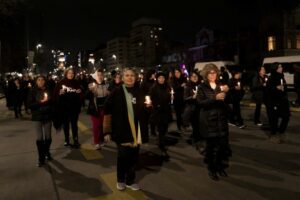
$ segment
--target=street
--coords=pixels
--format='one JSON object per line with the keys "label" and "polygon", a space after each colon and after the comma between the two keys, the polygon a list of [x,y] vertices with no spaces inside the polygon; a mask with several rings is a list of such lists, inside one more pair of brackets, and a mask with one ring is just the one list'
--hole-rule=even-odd
{"label": "street", "polygon": [[[159,151],[156,145],[156,138],[150,135],[150,143],[142,146],[137,174],[137,180],[143,190],[136,192],[129,189],[120,192],[116,188],[116,145],[111,142],[100,150],[94,150],[91,141],[92,135],[90,117],[83,111],[80,116],[79,125],[79,140],[82,145],[80,149],[72,149],[63,146],[64,137],[62,132],[58,133],[52,130],[52,141],[51,152],[54,160],[49,162],[43,167],[36,167],[37,161],[37,152],[35,144],[35,134],[31,124],[29,115],[24,115],[22,119],[14,119],[14,114],[5,107],[5,100],[0,99],[0,171],[1,175],[0,184],[0,199],[11,200],[23,199],[52,200],[83,200],[88,199],[101,200],[126,199],[179,200],[253,200],[280,200],[284,199],[299,200],[300,196],[299,188],[300,182],[300,123],[300,112],[293,112],[287,132],[286,142],[282,144],[274,144],[267,138],[268,131],[255,126],[252,120],[254,111],[252,107],[242,107],[242,115],[247,126],[244,130],[236,127],[230,127],[230,142],[233,153],[228,171],[229,177],[223,178],[219,181],[213,181],[208,177],[206,167],[203,162],[203,158],[195,148],[186,142],[190,135],[190,130],[181,135],[175,134],[175,122],[170,125],[168,134],[170,161],[165,163],[159,155]],[[266,122],[265,112],[263,110],[264,122]]]}

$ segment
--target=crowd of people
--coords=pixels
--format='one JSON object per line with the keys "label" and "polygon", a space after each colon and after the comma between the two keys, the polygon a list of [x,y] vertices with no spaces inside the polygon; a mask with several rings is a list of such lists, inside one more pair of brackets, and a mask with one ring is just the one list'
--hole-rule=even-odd
{"label": "crowd of people", "polygon": [[[244,84],[241,79],[242,73],[238,71],[231,72],[231,77],[224,67],[219,70],[214,64],[207,64],[201,72],[193,71],[187,76],[179,67],[170,72],[150,70],[141,79],[133,68],[125,68],[122,73],[114,71],[110,81],[105,81],[103,69],[98,69],[88,77],[81,75],[77,77],[75,71],[70,68],[66,69],[62,79],[55,81],[49,77],[38,75],[34,80],[27,76],[22,79],[8,76],[5,91],[7,107],[15,112],[15,118],[22,118],[22,105],[27,114],[31,114],[32,124],[35,129],[38,154],[38,167],[43,166],[47,160],[52,160],[50,152],[52,126],[58,130],[62,129],[65,137],[64,146],[70,146],[74,148],[80,148],[77,124],[82,107],[86,107],[85,100],[89,101],[86,109],[91,120],[93,136],[92,141],[96,150],[100,150],[108,141],[113,140],[117,146],[117,189],[123,190],[127,187],[136,190],[140,189],[135,180],[135,168],[138,160],[140,145],[149,142],[149,136],[157,137],[158,145],[162,157],[166,162],[170,159],[166,137],[169,127],[169,123],[173,121],[172,112],[175,112],[177,132],[181,135],[189,125],[192,129],[190,140],[204,157],[204,162],[207,166],[209,178],[216,181],[223,177],[228,176],[226,171],[232,153],[229,140],[229,125],[242,129],[246,128],[241,111],[241,101],[245,95]],[[258,126],[269,123],[270,129],[270,140],[275,143],[280,143],[284,141],[284,134],[289,122],[290,113],[285,80],[282,71],[282,66],[278,63],[274,63],[270,76],[267,76],[264,68],[260,67],[251,84],[251,89],[256,106],[253,116],[253,123]],[[263,103],[267,110],[268,122],[261,122],[261,110]],[[72,142],[70,138],[70,126],[72,133]]]}

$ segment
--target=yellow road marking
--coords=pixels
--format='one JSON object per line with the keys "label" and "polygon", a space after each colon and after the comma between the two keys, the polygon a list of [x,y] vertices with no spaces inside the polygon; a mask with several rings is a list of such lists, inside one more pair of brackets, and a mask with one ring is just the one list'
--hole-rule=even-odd
{"label": "yellow road marking", "polygon": [[99,151],[94,149],[94,147],[90,144],[81,144],[80,149],[81,152],[86,159],[87,160],[96,160],[103,159],[104,157]]}
{"label": "yellow road marking", "polygon": [[90,130],[87,126],[80,121],[78,121],[78,127],[81,133],[88,135],[89,135],[92,133],[88,130]]}
{"label": "yellow road marking", "polygon": [[121,191],[117,190],[116,185],[116,174],[114,171],[113,173],[101,174],[100,176],[101,178],[108,187],[112,190],[112,194],[104,195],[97,197],[88,199],[91,200],[145,200],[149,199],[143,192],[142,190],[136,191],[132,191],[132,190],[128,188],[123,191]]}
{"label": "yellow road marking", "polygon": [[[86,160],[96,160],[103,159],[104,157],[100,152],[100,151],[94,149],[93,145],[89,144],[81,144],[80,150],[83,155],[84,156]],[[92,135],[90,130],[85,124],[80,121],[78,121],[78,127],[80,131],[80,133],[87,135]]]}

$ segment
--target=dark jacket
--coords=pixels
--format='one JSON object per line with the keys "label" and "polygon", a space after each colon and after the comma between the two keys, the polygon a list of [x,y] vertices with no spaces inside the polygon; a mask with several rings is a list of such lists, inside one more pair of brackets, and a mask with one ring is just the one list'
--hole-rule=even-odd
{"label": "dark jacket", "polygon": [[158,124],[160,123],[164,124],[168,124],[171,119],[171,109],[170,104],[171,98],[170,89],[168,85],[167,84],[161,85],[157,83],[155,83],[155,84],[150,90],[150,95],[153,107],[153,111],[150,118],[150,123]]}
{"label": "dark jacket", "polygon": [[[112,92],[107,98],[104,105],[104,115],[111,115],[111,133],[112,139],[118,144],[134,142],[128,118],[127,104],[126,102],[125,95],[122,85],[121,87],[115,88]],[[144,94],[141,91],[138,86],[131,88],[130,93],[133,93],[133,98],[134,96],[137,103],[133,105],[134,113],[134,118],[136,130],[137,130],[137,125],[139,121],[141,132],[142,142],[145,142],[146,135],[147,133],[143,131],[146,128],[142,126],[148,125],[145,121],[145,115],[147,111],[144,104],[145,98]],[[104,134],[108,134],[105,131]]]}
{"label": "dark jacket", "polygon": [[263,77],[261,77],[258,73],[257,75],[253,77],[251,90],[253,94],[252,99],[253,99],[255,103],[259,103],[260,104],[264,102],[265,102],[265,98],[266,88],[264,85],[268,79],[266,75]]}
{"label": "dark jacket", "polygon": [[[51,91],[47,89],[34,88],[30,90],[28,96],[28,103],[30,110],[31,108],[32,121],[43,121],[52,120],[53,102],[52,96],[53,97],[52,91]],[[48,101],[43,103],[39,102],[44,98],[45,93],[47,93],[48,97]]]}
{"label": "dark jacket", "polygon": [[[75,79],[71,80],[64,78],[56,85],[55,90],[55,100],[56,100],[60,110],[62,114],[66,113],[66,112],[74,114],[79,114],[81,110],[82,101],[84,97],[84,95],[81,87],[79,82]],[[66,90],[65,94],[61,95],[59,95],[59,91],[64,85],[66,88]],[[80,89],[82,93],[77,93],[76,90],[77,90]]]}
{"label": "dark jacket", "polygon": [[[267,82],[267,105],[268,107],[278,111],[281,115],[290,115],[289,100],[288,102],[287,89],[286,82],[282,73],[272,72]],[[276,86],[281,85],[281,81],[283,83],[284,87],[284,91],[278,90]]]}
{"label": "dark jacket", "polygon": [[214,91],[208,83],[203,83],[199,85],[197,95],[197,101],[200,107],[199,122],[200,133],[204,138],[219,137],[224,136],[228,134],[228,105],[224,101],[216,100],[216,94],[222,91],[219,84]]}
{"label": "dark jacket", "polygon": [[[245,91],[243,87],[243,85],[240,79],[237,79],[231,78],[228,83],[229,90],[226,96],[226,101],[227,103],[231,103],[240,102],[242,99],[245,93]],[[237,84],[239,83],[241,88],[242,89],[238,90],[234,87],[239,85]]]}

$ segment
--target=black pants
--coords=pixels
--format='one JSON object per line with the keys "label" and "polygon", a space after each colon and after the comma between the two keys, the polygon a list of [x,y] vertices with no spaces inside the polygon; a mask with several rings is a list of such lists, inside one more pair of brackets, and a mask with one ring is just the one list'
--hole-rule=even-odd
{"label": "black pants", "polygon": [[238,125],[243,125],[243,120],[241,114],[241,110],[240,101],[235,101],[237,102],[233,102],[232,107],[232,111],[230,115],[230,122],[232,123],[236,123]]}
{"label": "black pants", "polygon": [[71,125],[73,140],[74,142],[78,142],[78,128],[77,121],[78,123],[79,114],[75,113],[70,113],[66,115],[63,123],[63,126],[65,138],[65,142],[68,142],[69,144],[69,135],[70,123]]}
{"label": "black pants", "polygon": [[260,123],[261,123],[260,118],[261,112],[261,108],[262,104],[260,103],[256,103],[256,106],[254,116],[254,122],[255,124]]}
{"label": "black pants", "polygon": [[138,161],[139,151],[139,147],[133,147],[135,148],[130,147],[126,147],[124,146],[118,145],[117,168],[117,181],[126,183],[128,185],[135,183],[135,169]]}
{"label": "black pants", "polygon": [[162,123],[158,123],[157,128],[159,136],[158,139],[159,140],[158,143],[159,141],[158,145],[160,150],[162,151],[166,151],[166,139],[165,137],[168,130],[168,123],[160,122]]}
{"label": "black pants", "polygon": [[206,145],[204,162],[207,164],[207,167],[209,171],[218,171],[223,170],[228,167],[228,162],[229,158],[231,155],[231,151],[229,146],[228,137],[229,136],[224,136],[220,137],[206,138]]}
{"label": "black pants", "polygon": [[183,124],[182,119],[182,114],[184,110],[184,103],[178,102],[179,103],[174,103],[174,108],[176,115],[176,119],[177,129],[180,130],[181,130],[182,124]]}
{"label": "black pants", "polygon": [[[269,113],[269,120],[271,131],[271,135],[276,135],[277,133],[282,134],[284,133],[288,125],[289,121],[289,114],[279,113],[280,112],[273,110],[271,107]],[[279,124],[279,119],[281,119],[280,122]]]}

